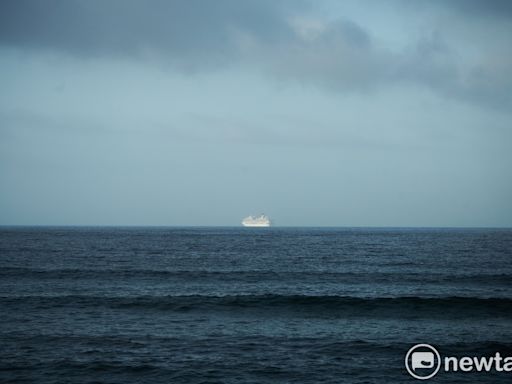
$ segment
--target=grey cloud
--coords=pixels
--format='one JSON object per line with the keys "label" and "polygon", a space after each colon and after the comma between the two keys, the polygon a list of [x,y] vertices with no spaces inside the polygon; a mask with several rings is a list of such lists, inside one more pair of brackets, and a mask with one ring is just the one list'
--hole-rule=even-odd
{"label": "grey cloud", "polygon": [[[132,0],[85,1],[75,0],[49,0],[45,1],[23,0],[5,0],[0,3],[0,44],[6,46],[58,50],[82,57],[100,57],[123,56],[134,57],[155,56],[165,64],[169,63],[183,70],[201,70],[224,65],[250,65],[279,77],[316,85],[336,91],[365,91],[392,84],[419,84],[445,96],[485,105],[507,108],[512,104],[512,83],[510,73],[512,66],[512,53],[495,49],[491,59],[488,52],[482,53],[479,62],[471,64],[466,63],[458,57],[457,46],[444,35],[443,25],[431,29],[421,41],[410,41],[409,48],[402,51],[392,51],[383,46],[377,36],[371,36],[363,27],[346,18],[325,23],[323,29],[313,38],[305,38],[289,23],[293,16],[312,12],[315,3],[261,0],[238,1],[234,0],[203,1],[199,0],[152,1]],[[464,21],[465,15],[475,16],[480,12],[488,18],[512,15],[510,1],[463,1],[453,0],[446,2],[415,2],[406,6],[419,14],[426,9],[434,13],[444,9],[454,13],[454,17]],[[402,2],[397,1],[395,6],[400,13]],[[512,33],[512,27],[505,30]]]}
{"label": "grey cloud", "polygon": [[258,52],[258,56],[266,61],[267,69],[278,74],[278,76],[292,78],[304,83],[319,84],[323,87],[336,91],[365,91],[392,84],[418,84],[444,96],[505,110],[512,106],[512,52],[500,51],[491,56],[487,53],[482,53],[477,63],[466,63],[454,46],[450,45],[442,34],[435,30],[417,41],[411,41],[408,47],[400,51],[392,51],[383,47],[360,26],[345,20],[331,22],[314,40],[304,40],[296,39],[285,46],[262,47],[271,51],[262,53]]}
{"label": "grey cloud", "polygon": [[169,58],[197,65],[201,63],[229,59],[236,53],[233,31],[239,30],[255,36],[263,41],[278,40],[290,34],[289,27],[283,22],[284,2],[260,1],[252,0],[243,2],[232,0],[206,1],[194,0],[176,0],[172,1],[158,0],[147,1],[137,0],[109,0],[105,1],[55,0],[42,1],[24,0],[7,0],[0,2],[0,43],[6,45],[59,50],[81,56],[139,55],[147,53],[167,53]]}
{"label": "grey cloud", "polygon": [[443,9],[458,13],[459,15],[472,16],[481,19],[481,18],[506,19],[512,17],[512,2],[508,0],[432,0],[423,2],[419,1],[414,1],[400,0],[402,6],[411,7],[421,9],[428,9],[434,6]]}
{"label": "grey cloud", "polygon": [[326,25],[325,29],[313,39],[296,39],[287,42],[285,46],[278,44],[260,47],[263,52],[257,52],[258,56],[265,61],[268,70],[272,71],[283,77],[290,77],[305,83],[312,82],[334,90],[344,90],[365,89],[375,87],[386,77],[390,69],[391,60],[387,53],[379,50],[365,30],[353,22],[346,20],[337,20]]}

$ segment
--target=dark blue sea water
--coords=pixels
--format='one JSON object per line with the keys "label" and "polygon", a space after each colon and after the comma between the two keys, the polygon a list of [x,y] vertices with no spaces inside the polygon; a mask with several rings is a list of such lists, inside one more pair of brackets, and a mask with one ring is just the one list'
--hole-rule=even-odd
{"label": "dark blue sea water", "polygon": [[[167,228],[92,228],[4,227],[0,229],[0,382],[26,383],[414,383],[404,368],[404,355],[415,343],[430,343],[446,355],[512,355],[512,230],[476,229],[305,229]],[[431,381],[440,383],[463,382],[512,383],[512,373],[440,373]]]}

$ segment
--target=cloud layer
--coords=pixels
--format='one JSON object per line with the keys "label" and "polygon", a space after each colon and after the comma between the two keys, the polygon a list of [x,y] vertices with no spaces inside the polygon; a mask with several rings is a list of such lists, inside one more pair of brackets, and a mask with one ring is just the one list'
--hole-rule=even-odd
{"label": "cloud layer", "polygon": [[[315,3],[283,1],[248,1],[222,0],[218,1],[182,0],[168,1],[112,0],[108,1],[50,0],[43,2],[25,0],[0,2],[0,45],[25,49],[58,51],[84,58],[121,57],[147,60],[187,72],[195,72],[231,66],[248,66],[283,79],[289,79],[337,91],[366,91],[389,85],[418,84],[444,96],[505,109],[512,105],[512,55],[507,36],[512,34],[510,1],[461,1],[413,3],[399,1],[383,3],[369,1],[366,5],[379,11],[383,7],[393,8],[397,15],[395,21],[407,20],[409,27],[403,28],[400,48],[391,46],[360,22],[353,21],[350,14],[330,17],[315,9]],[[421,28],[411,28],[417,20]]]}

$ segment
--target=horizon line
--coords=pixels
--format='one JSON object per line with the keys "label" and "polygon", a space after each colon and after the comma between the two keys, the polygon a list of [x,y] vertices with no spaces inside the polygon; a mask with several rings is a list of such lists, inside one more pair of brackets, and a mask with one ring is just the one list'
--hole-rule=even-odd
{"label": "horizon line", "polygon": [[45,227],[49,228],[82,227],[113,228],[140,228],[144,227],[155,228],[247,228],[247,230],[261,229],[266,230],[276,228],[282,229],[291,228],[336,228],[355,229],[359,228],[376,229],[512,229],[512,226],[455,226],[409,225],[405,226],[401,225],[357,225],[353,226],[347,225],[275,225],[268,227],[255,228],[251,227],[245,227],[242,225],[182,225],[138,224],[0,224],[0,228],[13,227]]}

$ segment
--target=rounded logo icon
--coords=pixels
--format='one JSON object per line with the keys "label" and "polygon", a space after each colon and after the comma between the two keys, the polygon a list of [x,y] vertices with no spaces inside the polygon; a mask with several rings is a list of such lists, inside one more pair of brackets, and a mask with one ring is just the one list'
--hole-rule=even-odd
{"label": "rounded logo icon", "polygon": [[441,366],[441,360],[439,352],[435,348],[428,344],[417,344],[410,348],[405,357],[405,366],[409,374],[416,379],[423,380],[429,379],[437,374]]}

